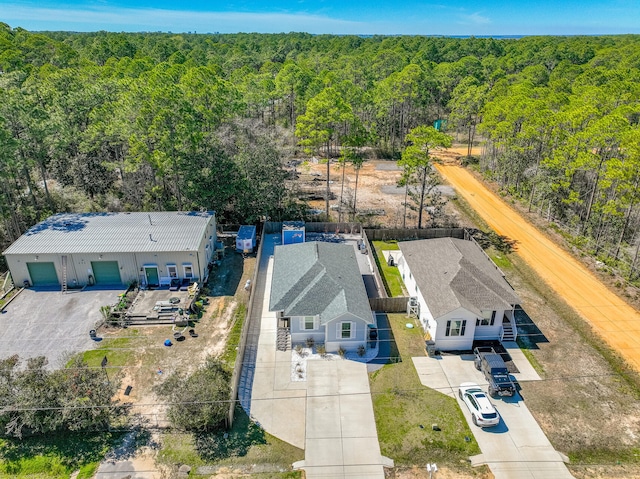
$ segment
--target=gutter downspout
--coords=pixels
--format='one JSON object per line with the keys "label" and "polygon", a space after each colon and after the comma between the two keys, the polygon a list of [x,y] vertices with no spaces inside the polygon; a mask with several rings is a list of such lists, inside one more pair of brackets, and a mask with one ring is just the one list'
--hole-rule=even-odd
{"label": "gutter downspout", "polygon": [[196,255],[197,259],[198,267],[200,282],[203,283],[205,279],[203,276],[201,268],[201,266],[199,258],[199,251],[200,250],[196,251]]}

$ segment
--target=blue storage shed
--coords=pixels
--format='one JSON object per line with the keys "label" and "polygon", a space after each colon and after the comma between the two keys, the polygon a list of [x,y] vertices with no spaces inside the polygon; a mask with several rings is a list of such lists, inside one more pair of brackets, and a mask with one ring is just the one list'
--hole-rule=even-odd
{"label": "blue storage shed", "polygon": [[305,243],[305,226],[304,222],[300,221],[284,221],[282,229],[282,243],[283,245],[299,243]]}

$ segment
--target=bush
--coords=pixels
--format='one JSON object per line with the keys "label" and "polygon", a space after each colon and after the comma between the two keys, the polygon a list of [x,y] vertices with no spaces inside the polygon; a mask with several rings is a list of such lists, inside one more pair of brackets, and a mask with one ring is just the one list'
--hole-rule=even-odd
{"label": "bush", "polygon": [[65,369],[50,371],[47,367],[47,360],[43,357],[29,358],[24,368],[20,367],[18,355],[0,361],[0,404],[12,404],[16,409],[6,408],[0,411],[0,433],[8,437],[17,437],[41,435],[63,432],[78,432],[100,430],[110,427],[115,420],[125,415],[129,407],[112,400],[119,386],[119,381],[112,378],[109,382],[105,382],[104,372],[99,369],[90,369],[85,361],[80,358],[74,358]]}
{"label": "bush", "polygon": [[325,344],[321,343],[316,346],[316,350],[319,355],[323,358],[325,358],[327,354],[326,353],[326,348]]}
{"label": "bush", "polygon": [[306,340],[306,346],[309,348],[313,348],[313,347],[315,343],[315,339],[312,337],[308,337]]}
{"label": "bush", "polygon": [[337,351],[340,357],[343,358],[344,358],[346,354],[346,350],[341,346],[339,346],[338,351]]}
{"label": "bush", "polygon": [[205,432],[223,428],[229,411],[230,383],[231,374],[227,371],[222,363],[213,357],[209,357],[203,366],[187,377],[179,372],[172,373],[165,381],[154,388],[157,395],[171,404],[168,411],[168,417],[174,427],[189,431]]}
{"label": "bush", "polygon": [[359,345],[357,349],[357,353],[359,357],[363,357],[364,356],[366,351],[365,346],[361,344],[362,345]]}

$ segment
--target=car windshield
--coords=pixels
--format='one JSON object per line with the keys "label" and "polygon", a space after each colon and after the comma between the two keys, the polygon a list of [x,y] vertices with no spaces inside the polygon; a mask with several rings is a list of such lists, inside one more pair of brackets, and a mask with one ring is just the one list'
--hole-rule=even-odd
{"label": "car windshield", "polygon": [[494,379],[496,383],[509,383],[510,381],[510,380],[509,376],[503,375],[499,376],[494,376]]}
{"label": "car windshield", "polygon": [[498,417],[497,413],[482,413],[483,420],[484,419],[494,419]]}

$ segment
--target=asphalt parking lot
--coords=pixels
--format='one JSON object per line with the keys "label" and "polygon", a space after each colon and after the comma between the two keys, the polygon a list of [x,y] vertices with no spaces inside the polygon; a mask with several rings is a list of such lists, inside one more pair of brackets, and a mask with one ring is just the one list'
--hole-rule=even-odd
{"label": "asphalt parking lot", "polygon": [[101,318],[100,307],[106,305],[112,305],[117,302],[118,296],[123,290],[90,289],[63,294],[59,291],[39,291],[25,288],[5,309],[0,316],[0,358],[4,358],[17,354],[23,359],[45,355],[49,361],[49,367],[54,368],[64,366],[69,355],[95,347],[96,343],[89,337],[89,332]]}

